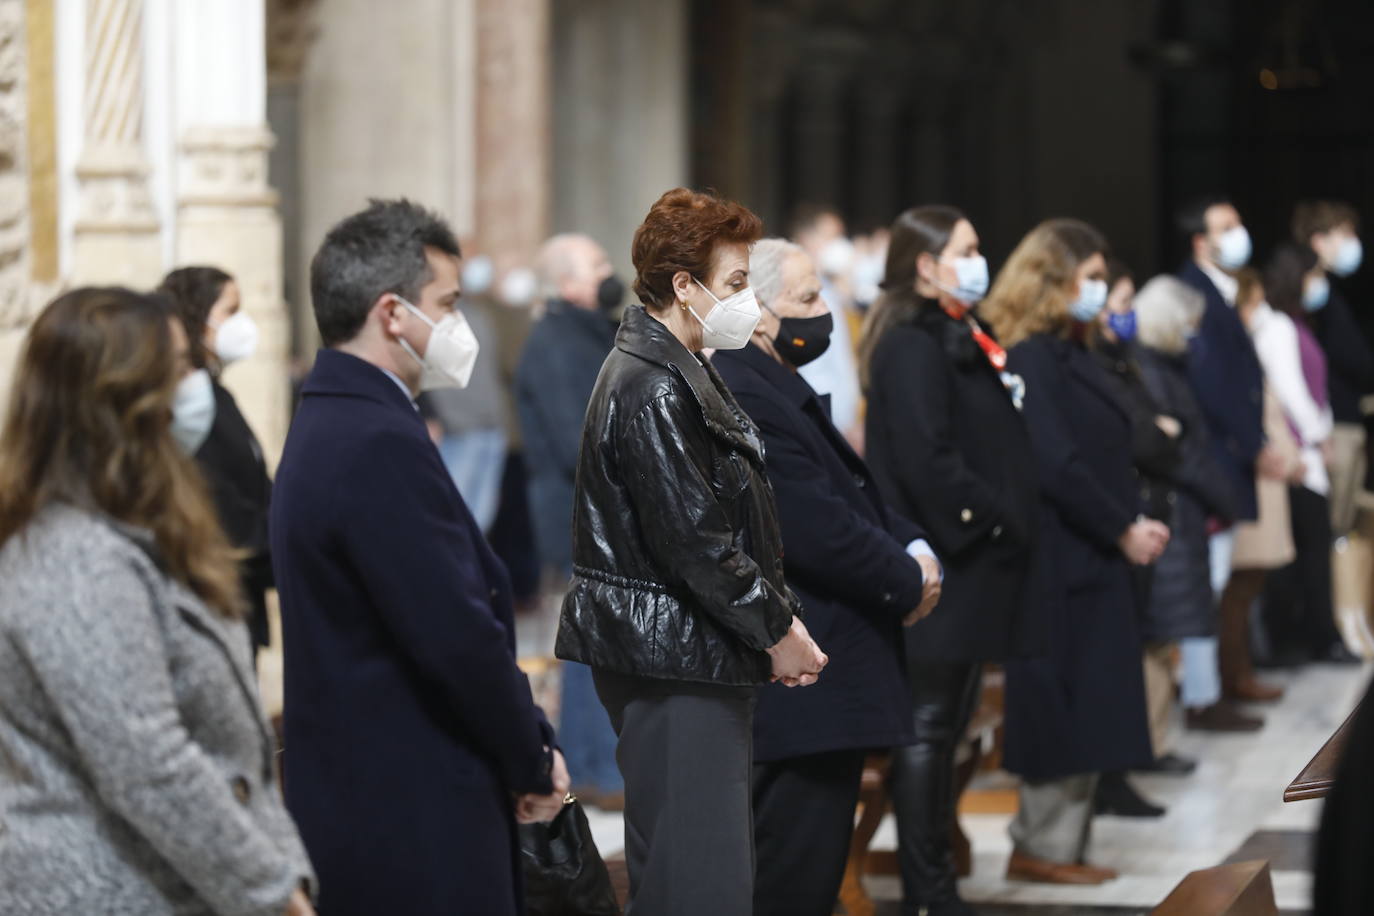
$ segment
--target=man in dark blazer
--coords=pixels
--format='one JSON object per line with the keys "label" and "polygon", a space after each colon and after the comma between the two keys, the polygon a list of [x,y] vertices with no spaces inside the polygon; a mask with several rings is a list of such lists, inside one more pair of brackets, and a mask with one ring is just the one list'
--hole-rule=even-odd
{"label": "man in dark blazer", "polygon": [[830,319],[811,258],[793,243],[770,238],[756,244],[750,259],[750,280],[764,313],[749,347],[718,351],[711,359],[739,403],[760,430],[783,537],[785,576],[802,602],[809,630],[824,632],[830,658],[825,679],[801,692],[773,685],[760,689],[754,727],[754,800],[756,855],[755,915],[828,916],[836,899],[847,856],[865,753],[913,741],[911,700],[906,682],[902,627],[929,613],[939,598],[940,569],[919,527],[886,510],[870,472],[831,421],[827,406],[796,370],[828,346]]}
{"label": "man in dark blazer", "polygon": [[[547,299],[543,316],[535,323],[524,346],[515,374],[517,405],[529,474],[529,494],[538,550],[550,600],[561,603],[572,571],[572,523],[575,478],[587,406],[603,364],[615,343],[616,326],[609,313],[620,306],[625,291],[603,247],[585,235],[567,233],[554,236],[542,246],[537,265]],[[594,688],[590,667],[569,660],[561,665],[560,741],[571,771],[579,777],[574,792],[583,802],[610,809],[624,809],[624,784],[616,759],[616,734]]]}
{"label": "man in dark blazer", "polygon": [[[1197,399],[1208,424],[1214,452],[1231,486],[1237,521],[1253,521],[1258,517],[1256,470],[1281,474],[1275,452],[1266,446],[1262,423],[1264,375],[1251,340],[1234,307],[1238,283],[1235,275],[1250,259],[1252,243],[1236,209],[1226,197],[1212,196],[1197,200],[1180,210],[1177,224],[1189,254],[1177,276],[1203,294],[1207,303],[1198,332],[1190,349],[1189,368]],[[1179,641],[1184,661],[1181,697],[1189,728],[1216,731],[1249,731],[1263,723],[1221,698],[1216,637],[1189,637]],[[1229,579],[1234,535],[1230,530],[1213,535],[1210,544],[1213,593],[1219,597]]]}
{"label": "man in dark blazer", "polygon": [[459,293],[459,246],[444,221],[412,203],[380,200],[331,228],[311,265],[312,301],[323,344],[302,395],[279,468],[271,518],[271,540],[285,633],[286,798],[319,875],[321,914],[515,914],[523,910],[515,821],[548,820],[559,810],[569,780],[550,727],[531,697],[528,681],[516,665],[510,583],[447,474],[412,400],[422,386],[465,384],[478,348],[454,306]]}

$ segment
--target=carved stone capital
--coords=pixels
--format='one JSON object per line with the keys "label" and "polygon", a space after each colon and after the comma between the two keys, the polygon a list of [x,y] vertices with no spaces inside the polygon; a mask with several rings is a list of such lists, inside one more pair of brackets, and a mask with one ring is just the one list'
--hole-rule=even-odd
{"label": "carved stone capital", "polygon": [[276,206],[278,196],[268,183],[268,153],[276,140],[265,126],[201,126],[190,127],[182,136],[178,161],[179,205],[236,206]]}
{"label": "carved stone capital", "polygon": [[85,150],[76,167],[79,192],[78,219],[74,228],[76,232],[157,232],[159,223],[147,185],[148,168],[141,153],[127,148],[99,146]]}

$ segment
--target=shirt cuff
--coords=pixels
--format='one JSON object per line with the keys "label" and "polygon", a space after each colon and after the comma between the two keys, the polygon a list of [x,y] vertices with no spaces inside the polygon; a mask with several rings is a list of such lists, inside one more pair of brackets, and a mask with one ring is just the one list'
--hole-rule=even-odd
{"label": "shirt cuff", "polygon": [[944,573],[943,566],[930,545],[925,539],[915,539],[906,546],[906,551],[913,559],[918,558],[923,556],[928,557],[935,561],[939,570],[940,581],[942,584]]}

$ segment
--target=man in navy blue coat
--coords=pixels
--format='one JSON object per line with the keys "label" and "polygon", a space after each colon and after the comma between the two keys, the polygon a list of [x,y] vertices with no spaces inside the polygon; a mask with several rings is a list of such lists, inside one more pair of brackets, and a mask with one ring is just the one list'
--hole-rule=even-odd
{"label": "man in navy blue coat", "polygon": [[412,400],[422,387],[463,384],[478,349],[455,307],[459,292],[459,246],[444,221],[412,203],[380,200],[332,228],[311,264],[311,297],[324,346],[303,389],[278,473],[271,519],[273,558],[281,599],[285,642],[286,799],[319,875],[321,914],[516,914],[523,909],[515,821],[549,820],[558,811],[569,780],[551,731],[516,663],[509,578],[462,501]]}
{"label": "man in navy blue coat", "polygon": [[[1250,259],[1252,243],[1236,209],[1226,197],[1214,196],[1199,199],[1179,212],[1178,226],[1187,246],[1188,257],[1177,276],[1201,292],[1207,301],[1198,333],[1190,349],[1189,366],[1195,393],[1206,419],[1215,452],[1232,489],[1237,521],[1252,521],[1258,517],[1256,472],[1282,476],[1281,462],[1266,444],[1263,428],[1263,373],[1251,339],[1236,311],[1237,273]],[[1247,731],[1259,728],[1263,721],[1248,715],[1221,698],[1216,637],[1192,637],[1180,641],[1184,661],[1181,697],[1189,728],[1218,731]],[[1219,596],[1229,579],[1234,534],[1227,530],[1212,536],[1210,547],[1214,594]]]}
{"label": "man in navy blue coat", "polygon": [[[603,247],[585,234],[560,234],[545,242],[538,259],[540,277],[548,295],[543,316],[533,325],[515,372],[517,403],[529,476],[529,497],[539,555],[551,591],[560,601],[572,571],[572,529],[574,486],[585,416],[600,370],[615,342],[616,327],[608,312],[620,305],[625,291]],[[623,809],[624,783],[616,761],[616,734],[596,692],[590,667],[570,661],[563,663],[559,729],[561,746],[578,781],[573,792],[587,803],[610,809]]]}

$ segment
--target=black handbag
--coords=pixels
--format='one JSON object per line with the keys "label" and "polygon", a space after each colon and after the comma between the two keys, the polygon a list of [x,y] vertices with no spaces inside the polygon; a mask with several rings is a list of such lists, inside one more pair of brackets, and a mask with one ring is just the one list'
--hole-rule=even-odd
{"label": "black handbag", "polygon": [[595,844],[585,812],[574,797],[569,796],[553,822],[519,825],[520,852],[526,888],[526,905],[529,916],[620,916],[621,912],[606,865]]}

